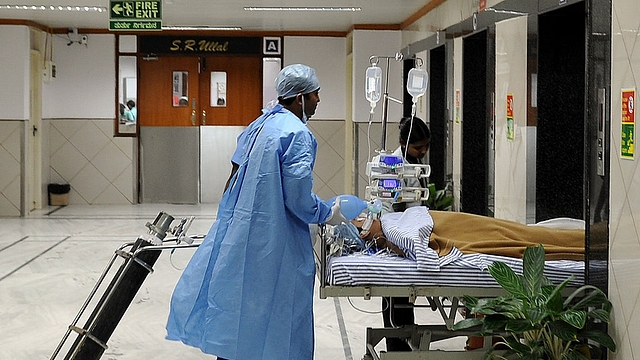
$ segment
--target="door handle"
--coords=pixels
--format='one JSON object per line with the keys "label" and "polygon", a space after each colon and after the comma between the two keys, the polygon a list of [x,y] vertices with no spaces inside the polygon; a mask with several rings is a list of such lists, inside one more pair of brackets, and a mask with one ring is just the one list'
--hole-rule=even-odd
{"label": "door handle", "polygon": [[596,166],[596,172],[598,176],[605,176],[605,162],[606,136],[605,138],[606,130],[606,88],[601,88],[597,90],[598,98],[598,121],[597,138],[595,146],[597,151]]}
{"label": "door handle", "polygon": [[206,125],[206,119],[207,115],[206,110],[203,110],[202,113],[202,125]]}
{"label": "door handle", "polygon": [[196,98],[192,98],[192,107],[191,120],[192,126],[196,126]]}

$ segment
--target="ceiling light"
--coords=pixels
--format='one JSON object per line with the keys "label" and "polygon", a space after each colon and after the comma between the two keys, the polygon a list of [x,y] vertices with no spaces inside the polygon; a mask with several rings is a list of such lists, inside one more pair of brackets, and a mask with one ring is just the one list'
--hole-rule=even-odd
{"label": "ceiling light", "polygon": [[197,26],[181,25],[177,25],[173,26],[169,25],[170,26],[162,26],[162,30],[187,30],[210,31],[235,31],[242,30],[242,27],[226,26]]}
{"label": "ceiling light", "polygon": [[36,11],[49,10],[53,11],[58,10],[63,11],[78,12],[82,11],[89,12],[106,12],[107,8],[103,6],[83,6],[85,7],[77,6],[73,6],[69,5],[65,6],[57,5],[59,6],[49,5],[51,6],[39,5],[4,5],[0,4],[0,9],[6,9],[25,10]]}
{"label": "ceiling light", "polygon": [[359,7],[244,7],[244,11],[310,11],[333,12],[354,12],[363,10]]}

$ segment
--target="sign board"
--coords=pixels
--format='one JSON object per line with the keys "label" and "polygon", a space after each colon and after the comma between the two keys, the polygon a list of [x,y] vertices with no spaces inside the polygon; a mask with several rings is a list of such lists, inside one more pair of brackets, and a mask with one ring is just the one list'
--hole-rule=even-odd
{"label": "sign board", "polygon": [[513,100],[513,94],[507,94],[507,99],[506,103],[507,107],[506,111],[507,113],[507,140],[509,140],[513,141],[514,139],[514,123]]}
{"label": "sign board", "polygon": [[143,53],[166,54],[240,54],[247,55],[251,54],[259,55],[262,51],[262,38],[258,37],[208,36],[193,36],[189,35],[169,36],[140,36],[138,39],[138,50]]}
{"label": "sign board", "polygon": [[263,54],[266,55],[280,55],[281,53],[281,38],[279,37],[264,37],[263,40]]}
{"label": "sign board", "polygon": [[635,89],[622,89],[621,120],[621,158],[634,159],[635,127]]}
{"label": "sign board", "polygon": [[109,29],[113,31],[158,31],[162,30],[162,3],[158,0],[150,0],[120,1],[110,0],[110,18]]}

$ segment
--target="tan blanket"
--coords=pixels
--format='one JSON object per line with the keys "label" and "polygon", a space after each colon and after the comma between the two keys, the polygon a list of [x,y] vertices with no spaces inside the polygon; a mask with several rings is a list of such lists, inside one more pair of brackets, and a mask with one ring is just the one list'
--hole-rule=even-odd
{"label": "tan blanket", "polygon": [[480,253],[522,258],[524,251],[526,247],[540,244],[544,246],[547,260],[584,260],[585,236],[584,230],[575,230],[553,229],[540,226],[528,226],[515,222],[459,212],[439,211],[429,210],[435,224],[430,238],[429,247],[433,249],[441,256],[447,255],[454,246],[464,253]]}

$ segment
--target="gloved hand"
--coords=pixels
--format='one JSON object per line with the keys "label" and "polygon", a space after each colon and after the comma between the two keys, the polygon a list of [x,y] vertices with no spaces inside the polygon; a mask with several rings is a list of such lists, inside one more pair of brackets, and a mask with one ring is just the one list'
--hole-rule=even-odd
{"label": "gloved hand", "polygon": [[339,225],[343,222],[347,223],[348,221],[342,214],[340,210],[340,196],[337,196],[334,204],[331,208],[331,213],[329,217],[325,222],[326,224],[335,226]]}

